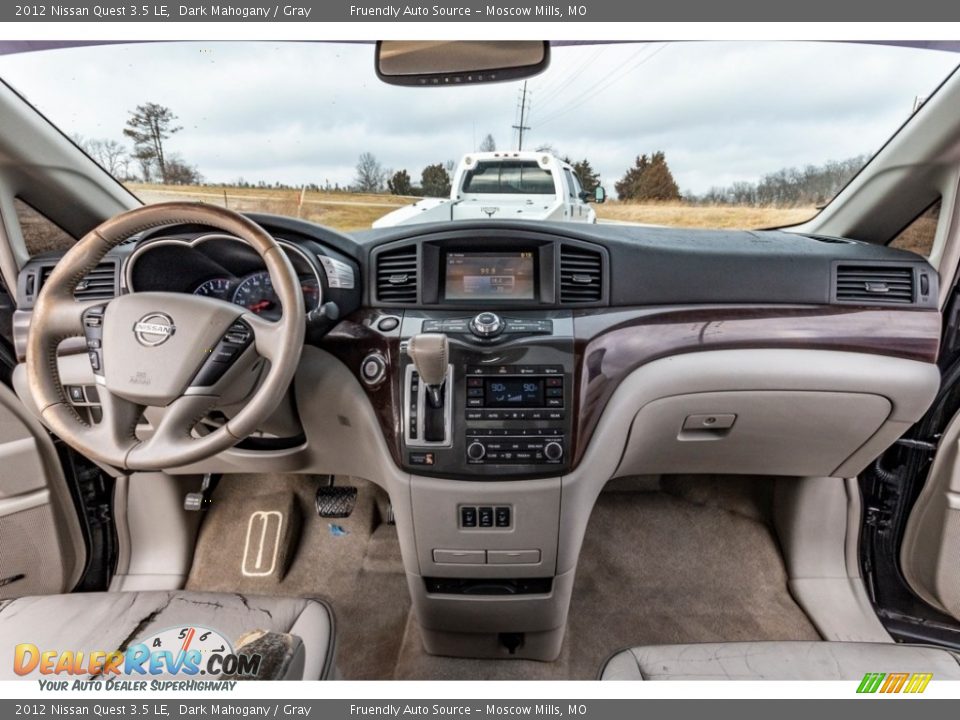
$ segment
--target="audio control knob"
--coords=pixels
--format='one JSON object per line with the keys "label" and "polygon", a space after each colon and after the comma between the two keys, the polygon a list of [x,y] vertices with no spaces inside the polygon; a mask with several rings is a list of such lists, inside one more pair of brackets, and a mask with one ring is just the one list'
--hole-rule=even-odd
{"label": "audio control knob", "polygon": [[473,318],[470,323],[470,328],[474,335],[481,338],[492,338],[500,334],[503,330],[505,326],[504,322],[496,313],[490,312],[482,312]]}
{"label": "audio control knob", "polygon": [[551,461],[559,461],[563,456],[563,446],[558,442],[552,441],[545,444],[543,451],[546,458]]}
{"label": "audio control knob", "polygon": [[482,460],[486,453],[486,447],[481,443],[474,440],[467,448],[466,452],[469,459],[474,460]]}

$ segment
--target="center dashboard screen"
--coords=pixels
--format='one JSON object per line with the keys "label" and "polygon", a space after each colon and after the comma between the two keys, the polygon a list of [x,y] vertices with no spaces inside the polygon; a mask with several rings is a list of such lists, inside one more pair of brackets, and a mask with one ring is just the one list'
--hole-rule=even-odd
{"label": "center dashboard screen", "polygon": [[535,296],[534,269],[534,253],[529,251],[505,252],[454,252],[448,251],[446,255],[445,300],[533,300]]}

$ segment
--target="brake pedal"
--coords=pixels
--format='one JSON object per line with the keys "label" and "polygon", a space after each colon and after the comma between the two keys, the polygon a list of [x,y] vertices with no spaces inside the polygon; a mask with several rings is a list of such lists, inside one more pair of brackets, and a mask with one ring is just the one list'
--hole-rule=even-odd
{"label": "brake pedal", "polygon": [[330,485],[318,487],[316,493],[316,509],[319,516],[325,518],[345,518],[351,515],[355,507],[358,491],[355,486],[336,486]]}

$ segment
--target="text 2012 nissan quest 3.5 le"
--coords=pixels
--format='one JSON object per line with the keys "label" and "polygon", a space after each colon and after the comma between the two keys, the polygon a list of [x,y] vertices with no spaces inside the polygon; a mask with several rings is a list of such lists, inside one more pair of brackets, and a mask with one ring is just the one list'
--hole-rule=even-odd
{"label": "text 2012 nissan quest 3.5 le", "polygon": [[[956,284],[960,250],[960,79],[953,47],[933,44],[419,42],[375,43],[148,43],[45,48],[15,43],[0,45],[0,370],[0,678],[133,677],[416,679],[845,679],[888,668],[960,680],[960,475],[960,341]],[[434,222],[406,222],[411,207],[452,206],[464,201],[474,210]]]}

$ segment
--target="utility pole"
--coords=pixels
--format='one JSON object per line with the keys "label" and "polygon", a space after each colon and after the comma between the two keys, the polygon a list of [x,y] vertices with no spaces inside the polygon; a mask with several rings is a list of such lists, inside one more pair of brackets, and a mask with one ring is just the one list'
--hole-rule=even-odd
{"label": "utility pole", "polygon": [[521,96],[519,123],[518,125],[513,125],[512,128],[518,131],[518,151],[522,149],[523,135],[525,130],[530,130],[531,128],[524,124],[527,114],[527,102],[528,96],[527,85],[527,81],[524,81]]}

